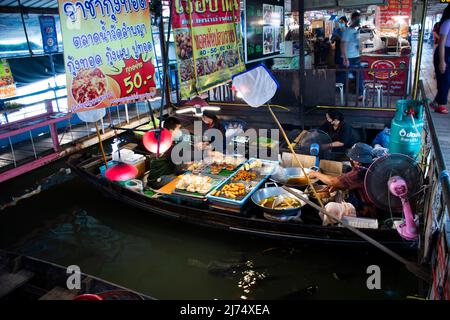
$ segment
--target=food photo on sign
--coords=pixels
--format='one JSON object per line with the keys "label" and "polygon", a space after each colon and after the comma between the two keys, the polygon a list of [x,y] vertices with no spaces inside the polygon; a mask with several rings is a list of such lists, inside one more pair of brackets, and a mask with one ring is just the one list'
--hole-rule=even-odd
{"label": "food photo on sign", "polygon": [[136,2],[136,6],[129,6],[127,2],[111,8],[107,11],[102,3],[94,8],[88,7],[86,3],[82,4],[73,0],[66,1],[60,0],[59,2],[68,92],[68,104],[72,112],[77,112],[153,98],[156,94],[155,71],[155,58],[150,21],[149,3],[145,1]]}

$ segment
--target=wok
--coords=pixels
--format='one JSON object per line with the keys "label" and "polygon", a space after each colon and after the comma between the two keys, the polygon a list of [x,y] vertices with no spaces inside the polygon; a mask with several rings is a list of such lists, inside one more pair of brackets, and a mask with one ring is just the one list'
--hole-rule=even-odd
{"label": "wok", "polygon": [[[275,186],[271,187],[267,187],[268,185],[266,183],[266,187],[257,191],[253,194],[251,198],[253,202],[265,212],[274,215],[288,215],[293,216],[298,214],[301,209],[306,203],[302,201],[294,195],[290,193],[281,187],[278,187],[275,183]],[[301,203],[301,206],[297,208],[281,209],[273,209],[265,207],[260,205],[261,201],[267,198],[272,197],[276,197],[280,195],[288,196],[297,200]]]}

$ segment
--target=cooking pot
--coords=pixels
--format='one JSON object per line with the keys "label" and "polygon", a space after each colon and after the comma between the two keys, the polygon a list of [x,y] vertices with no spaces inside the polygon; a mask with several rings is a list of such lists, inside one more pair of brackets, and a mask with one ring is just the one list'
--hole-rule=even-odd
{"label": "cooking pot", "polygon": [[[297,197],[290,193],[281,187],[279,187],[275,184],[271,187],[267,187],[271,184],[266,184],[266,187],[259,190],[254,193],[251,198],[253,202],[265,212],[274,215],[284,215],[293,216],[298,214],[301,209],[306,203],[302,201]],[[273,209],[265,207],[260,204],[263,200],[272,197],[276,197],[280,195],[282,195],[293,198],[297,200],[301,203],[301,206],[297,208],[279,209]]]}

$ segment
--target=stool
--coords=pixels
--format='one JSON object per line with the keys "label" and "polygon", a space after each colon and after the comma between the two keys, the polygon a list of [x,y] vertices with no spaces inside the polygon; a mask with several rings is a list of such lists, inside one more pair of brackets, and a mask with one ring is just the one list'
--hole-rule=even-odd
{"label": "stool", "polygon": [[341,105],[344,105],[344,84],[342,83],[336,83],[336,89],[337,87],[340,91],[340,101]]}
{"label": "stool", "polygon": [[366,93],[367,89],[375,89],[377,92],[377,107],[381,108],[382,104],[383,84],[366,83],[364,87],[363,96],[363,106],[365,106],[366,100]]}

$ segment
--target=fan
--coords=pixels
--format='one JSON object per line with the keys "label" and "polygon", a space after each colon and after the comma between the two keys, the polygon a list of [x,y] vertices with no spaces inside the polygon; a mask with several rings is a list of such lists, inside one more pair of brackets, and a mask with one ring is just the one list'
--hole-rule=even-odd
{"label": "fan", "polygon": [[295,148],[296,152],[300,153],[300,154],[316,156],[318,160],[321,159],[329,159],[332,140],[328,134],[320,130],[316,129],[312,129],[303,133],[299,135],[299,140]]}
{"label": "fan", "polygon": [[416,194],[420,189],[423,182],[423,178],[421,170],[417,163],[414,159],[402,154],[393,154],[377,159],[369,168],[365,177],[365,189],[372,203],[382,210],[389,212],[403,212],[405,220],[397,229],[400,235],[407,240],[413,240],[417,238],[418,234],[416,225],[414,221],[414,216],[409,202],[409,198]]}

